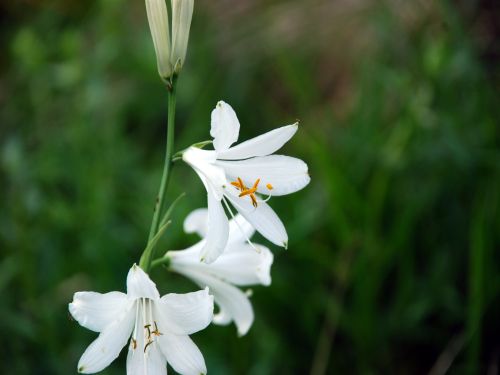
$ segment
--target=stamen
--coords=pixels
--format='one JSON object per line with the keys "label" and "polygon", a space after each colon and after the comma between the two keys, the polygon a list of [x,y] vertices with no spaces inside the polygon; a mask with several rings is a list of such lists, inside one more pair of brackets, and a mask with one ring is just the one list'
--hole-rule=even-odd
{"label": "stamen", "polygon": [[273,184],[272,186],[269,182],[268,184],[266,184],[267,189],[269,190],[273,190]]}

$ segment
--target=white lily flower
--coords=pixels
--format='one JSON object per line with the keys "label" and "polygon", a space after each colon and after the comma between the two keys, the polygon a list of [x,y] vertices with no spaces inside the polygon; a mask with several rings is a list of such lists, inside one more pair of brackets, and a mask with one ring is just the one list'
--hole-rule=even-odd
{"label": "white lily flower", "polygon": [[[166,80],[171,77],[173,73],[179,73],[185,61],[194,4],[194,0],[171,0],[172,14],[172,33],[170,32],[168,12],[165,0],[146,0],[146,11],[157,59],[157,65],[159,74],[162,79]],[[170,38],[170,34],[172,34],[172,41]]]}
{"label": "white lily flower", "polygon": [[201,352],[188,335],[203,329],[211,322],[213,315],[213,297],[209,295],[208,289],[186,294],[168,294],[160,298],[155,284],[141,268],[134,264],[127,275],[127,294],[116,292],[102,294],[94,292],[77,292],[69,306],[70,313],[82,326],[101,334],[84,352],[78,364],[78,372],[83,373],[95,373],[104,369],[115,359],[130,339],[127,361],[127,375],[133,375],[167,375],[166,361],[180,374],[206,374],[206,366]]}
{"label": "white lily flower", "polygon": [[254,318],[253,308],[247,295],[235,286],[246,286],[260,284],[266,286],[271,284],[270,268],[273,262],[273,256],[269,249],[261,245],[255,244],[258,251],[247,243],[246,239],[251,237],[256,230],[239,214],[229,222],[229,232],[228,241],[225,251],[217,260],[210,264],[199,262],[199,252],[206,242],[208,213],[207,209],[199,209],[192,212],[184,221],[184,228],[186,232],[191,233],[196,232],[202,237],[201,241],[185,250],[177,251],[169,251],[165,256],[170,260],[169,265],[170,269],[189,278],[203,288],[207,286],[215,299],[215,303],[219,306],[219,313],[214,316],[213,320],[215,324],[226,325],[234,321],[240,336],[245,335],[252,325]]}
{"label": "white lily flower", "polygon": [[[195,170],[206,188],[208,197],[209,228],[205,243],[201,251],[201,259],[208,263],[213,262],[225,249],[228,237],[228,220],[222,204],[231,212],[228,202],[251,223],[253,227],[272,243],[287,248],[288,237],[283,224],[279,218],[266,202],[272,196],[286,195],[304,188],[310,181],[307,164],[296,158],[280,155],[271,155],[289,141],[298,129],[298,123],[278,128],[232,147],[230,147],[238,138],[240,125],[234,110],[226,102],[220,101],[212,112],[211,133],[215,150],[203,150],[192,146],[183,153],[183,160]],[[256,194],[268,195],[268,199],[260,200]]]}

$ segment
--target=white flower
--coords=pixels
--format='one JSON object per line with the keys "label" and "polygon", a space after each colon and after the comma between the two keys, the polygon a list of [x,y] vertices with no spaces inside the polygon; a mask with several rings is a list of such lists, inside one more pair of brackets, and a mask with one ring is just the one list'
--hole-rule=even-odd
{"label": "white flower", "polygon": [[225,249],[228,236],[228,219],[224,211],[223,204],[230,210],[228,202],[265,237],[276,245],[287,247],[288,237],[282,222],[265,200],[259,200],[255,193],[271,196],[285,195],[298,191],[310,182],[307,165],[299,159],[281,155],[271,155],[285,144],[294,135],[298,128],[298,123],[276,129],[232,147],[229,147],[238,139],[240,124],[234,111],[230,105],[220,101],[212,112],[211,133],[215,150],[204,150],[194,147],[188,148],[183,154],[183,160],[195,170],[206,188],[208,197],[209,228],[205,243],[201,251],[201,259],[208,263],[213,262]]}
{"label": "white flower", "polygon": [[265,246],[255,244],[257,250],[246,242],[256,230],[240,215],[229,222],[229,234],[227,246],[223,254],[211,264],[201,263],[198,255],[206,240],[208,213],[206,209],[199,209],[194,211],[185,219],[184,226],[185,231],[189,233],[196,232],[202,237],[201,241],[186,250],[178,251],[169,251],[165,256],[170,259],[169,268],[191,279],[201,287],[208,287],[216,302],[219,306],[219,313],[214,316],[214,323],[224,325],[234,321],[237,327],[239,336],[245,335],[253,323],[254,317],[252,306],[247,295],[235,286],[245,286],[259,284],[267,286],[271,284],[270,268],[273,262],[273,255]]}
{"label": "white flower", "polygon": [[171,0],[172,12],[172,42],[170,39],[170,33],[168,13],[165,0],[146,0],[146,8],[149,25],[157,58],[157,64],[159,75],[166,80],[174,73],[179,73],[184,64],[187,48],[192,17],[193,12],[194,0]]}
{"label": "white flower", "polygon": [[127,277],[127,294],[116,292],[102,294],[94,292],[77,292],[69,306],[70,313],[82,326],[101,334],[84,352],[78,364],[78,372],[83,373],[95,373],[104,369],[115,359],[130,339],[127,361],[127,375],[167,375],[166,361],[180,374],[206,374],[206,368],[203,356],[188,335],[203,329],[211,322],[213,315],[213,297],[209,295],[208,289],[186,294],[167,294],[161,298],[154,283],[140,267],[134,265],[130,270]]}

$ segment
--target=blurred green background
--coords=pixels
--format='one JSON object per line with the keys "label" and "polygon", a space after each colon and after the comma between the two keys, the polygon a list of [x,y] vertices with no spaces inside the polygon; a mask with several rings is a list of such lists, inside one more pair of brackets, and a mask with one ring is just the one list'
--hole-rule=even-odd
{"label": "blurred green background", "polygon": [[[288,251],[274,247],[273,285],[254,288],[255,324],[247,336],[237,339],[235,327],[211,327],[193,336],[204,354],[210,374],[498,374],[500,350],[500,245],[499,195],[500,191],[498,29],[494,1],[244,0],[196,0],[187,64],[179,83],[176,150],[209,138],[210,112],[220,98],[234,106],[242,125],[240,141],[300,119],[302,127],[281,152],[302,158],[308,163],[313,182],[304,190],[291,196],[273,198],[272,205],[286,224],[291,242]],[[124,290],[126,272],[144,248],[161,173],[165,139],[166,93],[158,77],[143,1],[107,0],[24,0],[0,3],[0,183],[0,338],[0,374],[73,374],[79,357],[95,336],[68,317],[67,306],[76,290]],[[161,245],[164,250],[185,248],[198,239],[182,234],[182,221],[188,212],[205,204],[204,188],[193,171],[181,164],[175,166],[168,197],[170,201],[185,190],[188,194],[175,211],[174,224]],[[163,293],[195,290],[193,283],[157,268],[152,275]],[[124,354],[102,374],[124,374]]]}

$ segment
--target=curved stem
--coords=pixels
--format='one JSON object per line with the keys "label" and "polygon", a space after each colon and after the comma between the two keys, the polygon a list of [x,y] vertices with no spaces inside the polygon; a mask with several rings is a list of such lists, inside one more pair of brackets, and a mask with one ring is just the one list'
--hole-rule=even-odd
{"label": "curved stem", "polygon": [[[165,197],[169,180],[172,162],[172,156],[174,145],[175,112],[176,100],[176,95],[177,77],[173,75],[171,85],[168,86],[168,110],[166,147],[164,165],[159,191],[156,200],[153,217],[151,225],[147,244],[149,245],[155,237],[159,228],[161,215],[164,210],[165,204]],[[140,259],[139,265],[146,273],[150,268],[155,246],[147,246]]]}
{"label": "curved stem", "polygon": [[162,265],[162,264],[168,267],[170,263],[170,258],[166,256],[162,256],[164,257],[158,258],[156,259],[151,262],[151,268],[153,268],[157,266]]}

